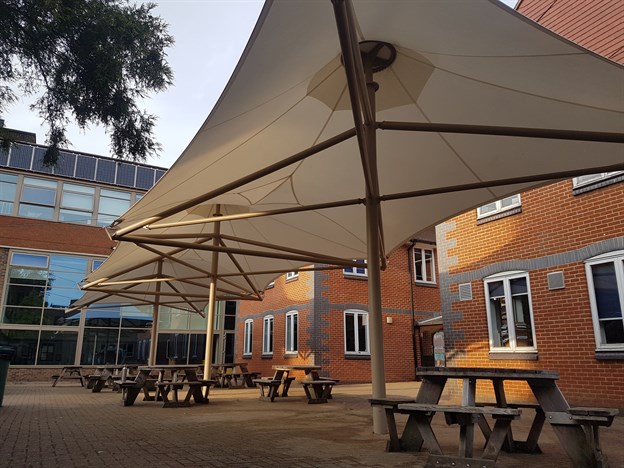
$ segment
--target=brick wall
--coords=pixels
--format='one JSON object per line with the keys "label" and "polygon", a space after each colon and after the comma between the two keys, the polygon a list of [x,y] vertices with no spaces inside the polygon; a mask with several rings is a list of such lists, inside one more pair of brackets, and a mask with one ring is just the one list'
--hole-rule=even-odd
{"label": "brick wall", "polygon": [[[597,359],[594,334],[584,260],[600,254],[624,248],[624,183],[619,183],[574,196],[571,181],[567,180],[522,194],[522,213],[477,225],[476,209],[457,217],[438,230],[439,236],[438,244],[447,260],[443,262],[441,291],[444,311],[445,335],[448,365],[467,367],[501,367],[555,370],[561,372],[560,386],[569,402],[574,404],[624,407],[624,359],[607,360]],[[496,273],[515,270],[528,271],[538,353],[537,360],[507,359],[493,359],[490,353],[483,278]],[[564,273],[565,288],[550,290],[547,283],[547,274],[555,271]],[[525,385],[509,384],[510,396],[520,399],[530,399],[530,392]],[[457,285],[469,282],[472,286],[472,300],[459,302]]]}
{"label": "brick wall", "polygon": [[[298,279],[287,283],[284,276],[277,279],[273,288],[266,291],[263,302],[242,302],[237,323],[237,359],[243,358],[242,351],[244,320],[254,319],[253,352],[249,367],[266,375],[272,374],[271,365],[285,363],[289,364],[302,363],[323,365],[323,374],[347,382],[369,382],[371,377],[369,356],[345,356],[344,327],[344,310],[351,309],[368,311],[368,279],[345,276],[342,269],[312,272],[301,272]],[[439,315],[440,307],[439,289],[435,287],[417,286],[410,288],[410,276],[407,245],[396,250],[389,255],[388,268],[382,272],[382,316],[386,381],[412,380],[414,376],[414,357],[412,341],[412,295],[413,291],[414,319],[418,321]],[[285,314],[292,310],[299,310],[299,356],[292,358],[283,355],[285,332]],[[274,354],[272,359],[261,359],[262,333],[262,318],[267,315],[274,315]]]}

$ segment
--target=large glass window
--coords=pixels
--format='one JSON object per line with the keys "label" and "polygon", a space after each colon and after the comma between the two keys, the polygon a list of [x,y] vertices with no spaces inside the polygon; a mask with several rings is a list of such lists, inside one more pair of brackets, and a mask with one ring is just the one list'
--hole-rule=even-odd
{"label": "large glass window", "polygon": [[274,329],[274,316],[268,316],[263,319],[263,355],[273,355],[273,347],[274,341],[273,337]]}
{"label": "large glass window", "polygon": [[513,350],[528,351],[535,350],[535,340],[528,273],[521,272],[513,272],[506,274],[496,275],[485,280],[485,288],[490,345],[492,350],[515,351]]}
{"label": "large glass window", "polygon": [[0,173],[0,214],[10,215],[13,214],[13,209],[16,193],[17,181],[18,179],[16,175]]}
{"label": "large glass window", "polygon": [[624,350],[624,250],[613,253],[599,256],[587,262],[586,267],[596,344],[598,350]]}
{"label": "large glass window", "polygon": [[252,354],[253,332],[253,320],[250,319],[246,320],[244,325],[243,352],[244,355],[249,356]]}
{"label": "large glass window", "polygon": [[368,313],[363,311],[353,310],[346,310],[344,314],[345,349],[345,354],[370,354],[369,343],[369,336]]}
{"label": "large glass window", "polygon": [[573,178],[573,186],[574,188],[599,182],[603,180],[606,180],[619,174],[624,173],[623,171],[615,171],[613,172],[597,173],[595,174],[585,175]]}
{"label": "large glass window", "polygon": [[19,216],[42,219],[53,220],[56,201],[57,182],[49,180],[28,177],[24,177],[18,214]]}
{"label": "large glass window", "polygon": [[114,191],[116,190],[101,189],[100,192],[98,212],[97,220],[97,224],[101,226],[107,226],[129,209],[131,204],[131,194],[128,192]]}
{"label": "large glass window", "polygon": [[65,183],[63,186],[59,216],[59,221],[85,224],[89,224],[92,222],[95,192],[95,188],[80,185]]}
{"label": "large glass window", "polygon": [[286,326],[285,347],[285,351],[288,355],[289,353],[296,354],[298,351],[298,313],[295,311],[286,314]]}
{"label": "large glass window", "polygon": [[435,284],[436,282],[435,256],[434,251],[431,247],[422,247],[414,246],[413,250],[414,262],[414,281],[422,283]]}

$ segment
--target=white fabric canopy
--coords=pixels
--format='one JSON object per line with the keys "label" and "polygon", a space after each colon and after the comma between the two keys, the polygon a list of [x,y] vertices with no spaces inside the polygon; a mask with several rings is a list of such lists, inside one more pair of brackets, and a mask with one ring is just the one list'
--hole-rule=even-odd
{"label": "white fabric canopy", "polygon": [[[268,1],[239,64],[215,108],[186,150],[156,186],[114,225],[121,239],[146,242],[153,234],[176,242],[210,244],[211,223],[135,231],[128,226],[168,223],[211,217],[218,202],[223,213],[268,211],[365,198],[365,183],[357,140],[352,137],[317,154],[243,184],[236,181],[352,129],[354,125],[334,14],[329,1]],[[380,87],[376,94],[376,121],[479,125],[579,131],[620,132],[624,130],[624,77],[622,68],[557,36],[493,0],[381,1],[353,1],[359,40],[382,40],[397,47],[396,61],[373,77]],[[387,252],[420,231],[464,211],[536,185],[541,181],[449,192],[443,188],[564,171],[583,170],[624,163],[624,150],[621,143],[446,133],[377,130],[379,194],[383,197],[402,192],[434,189],[443,193],[382,202],[383,240]],[[362,203],[340,207],[221,223],[221,230],[233,238],[223,242],[231,249],[251,249],[262,253],[272,249],[250,245],[237,239],[250,239],[319,255],[275,259],[245,254],[236,255],[240,268],[222,254],[218,273],[292,270],[311,263],[322,263],[324,255],[347,259],[366,258],[366,216]],[[99,281],[152,259],[149,266],[120,275],[127,279],[156,275],[156,253],[121,247],[88,280]],[[265,273],[227,278],[239,287],[239,296],[255,297],[278,273]],[[169,245],[150,245],[207,270],[212,252]],[[174,263],[164,268],[163,275],[186,277],[199,273]],[[197,292],[194,285],[180,284],[181,291]],[[156,284],[141,285],[141,289],[153,293]]]}
{"label": "white fabric canopy", "polygon": [[[114,238],[160,249],[160,254],[123,255],[119,249],[88,280],[99,284],[131,273],[132,266],[145,260],[157,265],[163,257],[175,264],[181,255],[206,266],[217,283],[217,297],[225,279],[241,287],[239,297],[257,298],[277,272],[312,264],[346,265],[354,258],[368,258],[371,367],[374,398],[385,398],[379,269],[389,251],[420,231],[464,211],[552,180],[586,172],[624,170],[624,69],[550,33],[494,0],[429,0],[267,1],[241,60],[221,98],[191,143],[164,177],[114,225]],[[396,49],[396,60],[372,77],[379,87],[373,100],[366,92],[365,73],[357,43],[361,41],[383,41]],[[223,212],[254,213],[309,209],[265,217],[231,218],[209,219],[218,207]],[[373,412],[374,431],[384,431],[383,410]],[[191,285],[180,279],[177,287],[185,292]],[[210,346],[207,342],[206,369],[210,360]]]}

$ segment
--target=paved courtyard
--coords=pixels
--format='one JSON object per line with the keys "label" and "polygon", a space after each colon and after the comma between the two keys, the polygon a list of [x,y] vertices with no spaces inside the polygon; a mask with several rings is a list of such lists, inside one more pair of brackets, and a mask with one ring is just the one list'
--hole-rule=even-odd
{"label": "paved courtyard", "polygon": [[[196,405],[189,408],[162,408],[161,403],[137,401],[133,407],[123,407],[120,394],[107,390],[94,394],[71,381],[52,388],[50,384],[7,384],[3,405],[0,409],[0,467],[142,467],[176,467],[180,466],[235,467],[423,466],[427,453],[388,453],[384,452],[387,436],[372,434],[372,415],[368,402],[370,385],[340,385],[334,388],[335,397],[327,404],[307,405],[301,386],[293,387],[288,398],[269,403],[258,401],[258,389],[212,390],[210,405]],[[540,438],[541,455],[501,454],[497,466],[525,468],[534,466],[557,467],[571,466],[548,424]],[[602,443],[612,467],[624,467],[624,418],[618,417],[612,427],[601,430]],[[458,426],[446,426],[443,417],[436,416],[435,424],[442,446],[455,453],[458,437]],[[388,384],[388,395],[414,397],[418,382]],[[527,433],[531,418],[524,416],[518,424],[514,423],[516,439]],[[475,447],[481,446],[483,439],[477,434]]]}

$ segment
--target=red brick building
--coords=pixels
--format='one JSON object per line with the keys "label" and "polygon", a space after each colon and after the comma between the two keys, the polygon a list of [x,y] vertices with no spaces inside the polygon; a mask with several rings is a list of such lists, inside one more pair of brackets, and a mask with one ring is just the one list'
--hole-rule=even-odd
{"label": "red brick building", "polygon": [[[349,270],[336,269],[293,273],[281,276],[275,280],[274,286],[266,291],[263,302],[241,302],[237,321],[236,358],[249,362],[249,368],[265,375],[272,374],[271,366],[278,364],[315,364],[323,366],[323,373],[344,382],[370,382],[370,352],[368,338],[368,284],[365,269]],[[414,379],[415,362],[421,361],[421,338],[414,326],[418,321],[438,316],[440,308],[434,244],[428,239],[398,248],[390,254],[388,268],[381,274],[384,338],[385,374],[388,382]],[[431,357],[431,339],[428,346],[423,349]]]}
{"label": "red brick building", "polygon": [[[591,175],[563,181],[501,200],[456,217],[437,228],[441,297],[444,320],[446,353],[449,365],[465,367],[504,367],[558,370],[561,376],[560,385],[568,400],[574,404],[624,407],[624,182],[624,172]],[[616,1],[522,0],[517,7],[520,12],[574,41],[624,65],[624,3]],[[520,398],[530,395],[527,388],[510,386],[511,393]]]}

